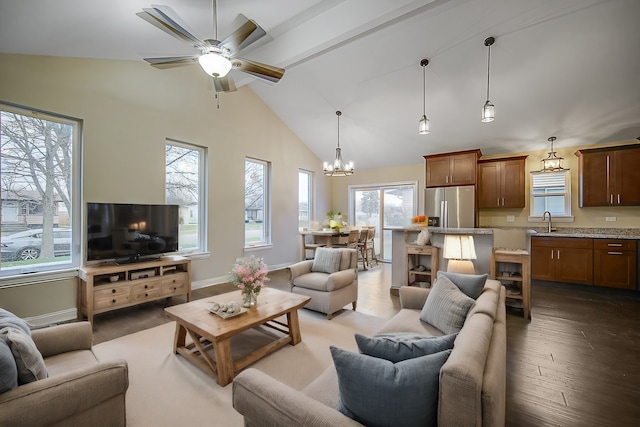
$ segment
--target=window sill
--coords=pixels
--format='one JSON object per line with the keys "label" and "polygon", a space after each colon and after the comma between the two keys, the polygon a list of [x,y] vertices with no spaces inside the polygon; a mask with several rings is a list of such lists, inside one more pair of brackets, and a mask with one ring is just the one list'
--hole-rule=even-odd
{"label": "window sill", "polygon": [[250,252],[267,249],[272,249],[274,245],[270,244],[254,244],[256,245],[246,246],[244,248],[244,252]]}

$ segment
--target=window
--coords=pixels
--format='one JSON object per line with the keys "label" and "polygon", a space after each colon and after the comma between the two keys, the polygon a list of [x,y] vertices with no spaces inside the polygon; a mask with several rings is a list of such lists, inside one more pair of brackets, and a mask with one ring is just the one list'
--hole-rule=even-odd
{"label": "window", "polygon": [[312,208],[312,201],[311,197],[312,193],[312,173],[304,170],[300,170],[298,175],[299,177],[299,187],[298,214],[299,228],[309,228],[310,224]]}
{"label": "window", "polygon": [[571,217],[571,185],[570,170],[555,172],[531,172],[531,187],[530,214],[530,218],[542,218],[544,211],[549,211],[554,218],[561,217]]}
{"label": "window", "polygon": [[376,230],[374,241],[374,246],[378,258],[387,261],[391,261],[392,232],[393,228],[404,227],[411,223],[411,219],[417,212],[417,182],[408,182],[404,183],[393,183],[370,186],[349,186],[349,211],[352,225],[359,226],[375,226]]}
{"label": "window", "polygon": [[259,160],[246,158],[245,163],[245,192],[244,196],[245,204],[245,247],[252,247],[270,244],[270,232],[269,203],[270,185],[269,181],[270,169],[270,163]]}
{"label": "window", "polygon": [[206,148],[168,139],[165,148],[165,160],[166,184],[165,195],[166,203],[179,205],[179,252],[206,252],[206,205],[206,173],[206,160],[207,156]]}
{"label": "window", "polygon": [[23,108],[8,104],[0,104],[0,138],[1,142],[0,167],[2,232],[0,238],[2,257],[0,264],[0,276],[13,276],[25,273],[52,272],[77,268],[80,262],[81,221],[80,170],[82,124],[81,120],[46,112]]}

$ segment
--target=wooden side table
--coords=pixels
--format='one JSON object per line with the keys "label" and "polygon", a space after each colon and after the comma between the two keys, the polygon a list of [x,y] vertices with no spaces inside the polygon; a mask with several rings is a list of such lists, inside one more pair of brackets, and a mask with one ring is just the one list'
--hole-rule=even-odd
{"label": "wooden side table", "polygon": [[[431,246],[408,244],[406,245],[407,267],[405,274],[405,285],[414,286],[421,281],[420,278],[429,278],[429,287],[432,285],[436,278],[438,269],[439,251],[439,247]],[[421,257],[427,257],[428,265],[425,270],[416,269],[421,265]]]}
{"label": "wooden side table", "polygon": [[492,251],[490,265],[490,274],[492,279],[499,280],[506,288],[506,304],[509,306],[522,308],[524,317],[531,320],[531,295],[530,272],[530,256],[528,251],[519,249],[506,249],[494,248]]}

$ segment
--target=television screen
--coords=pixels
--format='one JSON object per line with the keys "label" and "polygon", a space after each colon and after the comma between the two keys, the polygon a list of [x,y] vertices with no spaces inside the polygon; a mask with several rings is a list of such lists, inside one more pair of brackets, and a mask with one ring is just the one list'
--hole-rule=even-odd
{"label": "television screen", "polygon": [[178,247],[178,233],[179,213],[177,205],[153,205],[133,204],[99,203],[89,202],[87,206],[87,222],[86,255],[87,261],[113,260],[117,262],[132,261],[177,251]]}

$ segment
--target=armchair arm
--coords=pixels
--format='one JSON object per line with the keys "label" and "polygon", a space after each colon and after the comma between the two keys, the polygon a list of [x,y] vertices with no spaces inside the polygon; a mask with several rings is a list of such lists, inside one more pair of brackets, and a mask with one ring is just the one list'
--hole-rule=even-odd
{"label": "armchair arm", "polygon": [[[40,380],[17,387],[0,395],[0,425],[23,426],[34,426],[60,424],[66,421],[69,425],[74,424],[73,418],[82,414],[104,425],[125,425],[125,393],[128,387],[128,368],[125,360],[117,360],[97,364],[65,373],[61,375]],[[114,411],[113,402],[107,402],[120,395],[122,404],[118,411]],[[92,408],[96,408],[97,414],[86,415]],[[105,402],[104,408],[99,407]]]}
{"label": "armchair arm", "polygon": [[299,262],[288,267],[290,274],[290,280],[293,281],[297,277],[303,274],[310,273],[313,265],[313,260],[307,260],[305,261]]}
{"label": "armchair arm", "polygon": [[326,290],[331,292],[338,289],[343,288],[353,283],[356,279],[356,273],[355,269],[349,269],[340,271],[330,274],[327,278],[326,286]]}
{"label": "armchair arm", "polygon": [[85,321],[58,325],[32,331],[32,340],[44,358],[71,351],[80,350],[91,350],[92,346],[92,328],[91,323]]}
{"label": "armchair arm", "polygon": [[422,309],[426,301],[428,294],[429,296],[430,289],[426,288],[415,287],[409,286],[402,286],[399,290],[401,308],[412,309]]}
{"label": "armchair arm", "polygon": [[358,422],[354,421],[333,408],[329,407],[290,387],[253,368],[249,368],[237,375],[233,382],[233,407],[245,417],[245,425],[285,426],[316,427],[353,426],[362,426]]}

